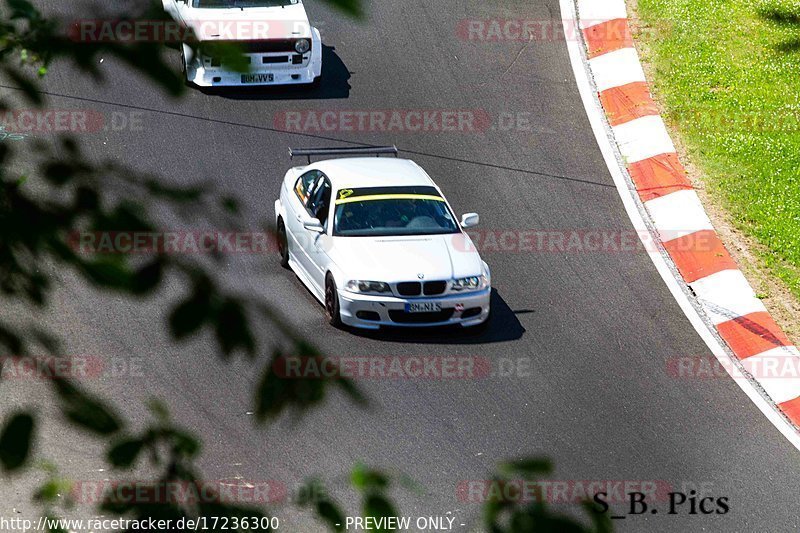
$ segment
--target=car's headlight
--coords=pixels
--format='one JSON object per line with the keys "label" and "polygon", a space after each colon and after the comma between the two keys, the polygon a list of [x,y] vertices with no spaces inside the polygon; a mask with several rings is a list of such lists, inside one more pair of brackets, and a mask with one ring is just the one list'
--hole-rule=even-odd
{"label": "car's headlight", "polygon": [[304,54],[310,50],[311,44],[308,39],[300,39],[295,42],[295,48],[296,52],[300,54]]}
{"label": "car's headlight", "polygon": [[459,291],[481,290],[487,287],[489,282],[488,278],[484,273],[483,275],[456,279],[454,280],[452,286],[452,290]]}
{"label": "car's headlight", "polygon": [[390,286],[386,283],[382,282],[358,280],[350,280],[345,285],[346,290],[356,293],[369,294],[382,294],[391,292]]}

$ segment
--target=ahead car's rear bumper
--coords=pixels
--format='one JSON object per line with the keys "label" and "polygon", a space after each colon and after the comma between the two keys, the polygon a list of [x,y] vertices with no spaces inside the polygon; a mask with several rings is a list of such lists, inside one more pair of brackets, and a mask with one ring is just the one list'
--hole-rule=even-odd
{"label": "ahead car's rear bumper", "polygon": [[[258,51],[243,54],[248,58],[251,66],[250,75],[271,75],[271,79],[262,81],[243,81],[242,73],[226,67],[222,64],[215,64],[210,57],[195,58],[195,53],[187,44],[183,45],[184,56],[186,59],[186,77],[188,82],[201,87],[295,85],[312,83],[322,74],[322,44],[319,32],[316,28],[311,28],[311,37],[312,47],[310,52],[299,54],[293,50],[271,51]],[[295,64],[295,60],[301,61]]]}
{"label": "ahead car's rear bumper", "polygon": [[292,66],[283,65],[279,67],[255,69],[247,74],[267,74],[272,75],[272,81],[254,82],[242,82],[242,73],[229,71],[219,68],[210,68],[200,67],[187,69],[187,81],[201,87],[234,86],[254,86],[287,85],[308,84],[313,83],[318,75],[314,70],[313,64]]}
{"label": "ahead car's rear bumper", "polygon": [[[404,298],[362,295],[339,290],[340,311],[342,322],[350,326],[368,329],[377,329],[381,326],[406,327],[429,327],[453,325],[460,325],[466,327],[479,325],[488,319],[490,308],[491,287],[482,291],[437,297],[402,299]],[[405,313],[405,304],[418,302],[435,302],[440,304],[442,309],[441,313]]]}

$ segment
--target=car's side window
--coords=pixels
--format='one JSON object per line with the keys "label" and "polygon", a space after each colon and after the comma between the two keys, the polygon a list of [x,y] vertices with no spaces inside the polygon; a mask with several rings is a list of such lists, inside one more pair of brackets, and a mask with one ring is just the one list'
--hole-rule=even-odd
{"label": "car's side window", "polygon": [[302,205],[306,205],[311,189],[321,174],[322,173],[316,170],[312,170],[301,175],[298,179],[295,185],[295,192]]}
{"label": "car's side window", "polygon": [[311,193],[306,207],[310,215],[318,219],[326,230],[332,192],[332,187],[329,180],[321,174]]}

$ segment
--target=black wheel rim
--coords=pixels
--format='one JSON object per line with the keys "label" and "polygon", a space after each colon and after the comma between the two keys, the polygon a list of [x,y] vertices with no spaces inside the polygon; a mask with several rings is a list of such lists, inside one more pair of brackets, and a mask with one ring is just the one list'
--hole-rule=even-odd
{"label": "black wheel rim", "polygon": [[329,281],[326,285],[326,299],[325,297],[326,305],[326,311],[329,318],[334,318],[334,297],[332,285]]}
{"label": "black wheel rim", "polygon": [[280,255],[285,258],[287,249],[287,242],[285,230],[282,226],[281,228],[280,226],[278,234],[278,247]]}

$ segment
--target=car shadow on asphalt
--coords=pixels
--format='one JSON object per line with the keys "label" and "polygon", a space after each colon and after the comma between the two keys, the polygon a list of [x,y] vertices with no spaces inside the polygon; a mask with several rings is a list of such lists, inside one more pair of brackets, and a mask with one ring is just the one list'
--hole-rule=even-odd
{"label": "car shadow on asphalt", "polygon": [[349,332],[356,336],[379,341],[425,344],[457,344],[466,345],[495,343],[513,341],[522,337],[526,330],[517,318],[517,314],[525,314],[533,312],[529,310],[513,311],[496,290],[492,288],[491,303],[492,315],[488,324],[484,327],[463,328],[462,326],[430,328],[383,328],[378,331],[348,328]]}
{"label": "car shadow on asphalt", "polygon": [[334,47],[323,45],[322,58],[322,74],[317,83],[309,87],[287,86],[230,87],[202,88],[197,89],[205,94],[233,100],[301,100],[324,99],[345,99],[349,97],[351,87],[349,81],[351,74],[347,67],[335,51]]}

